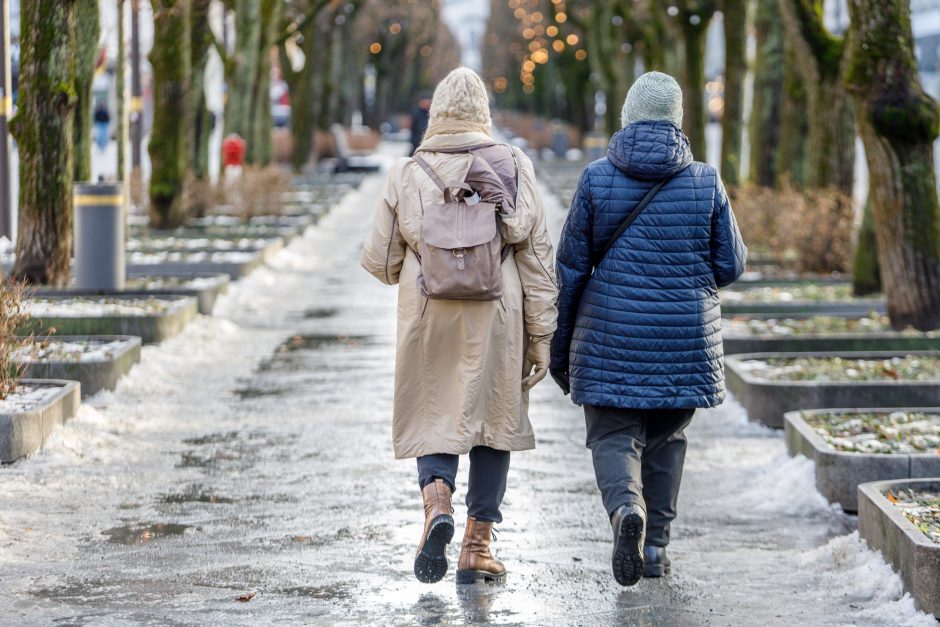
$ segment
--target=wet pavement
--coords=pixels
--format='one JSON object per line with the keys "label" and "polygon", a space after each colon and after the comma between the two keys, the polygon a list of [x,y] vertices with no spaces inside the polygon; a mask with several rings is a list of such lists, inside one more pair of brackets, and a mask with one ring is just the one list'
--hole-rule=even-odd
{"label": "wet pavement", "polygon": [[[506,586],[455,586],[452,569],[460,546],[450,545],[451,572],[440,584],[420,585],[411,574],[413,554],[423,521],[413,462],[393,460],[390,438],[396,292],[359,270],[358,254],[383,179],[376,174],[265,267],[233,287],[211,318],[201,317],[179,337],[144,350],[143,360],[114,393],[98,394],[33,458],[0,469],[0,624],[116,625],[131,624],[453,624],[826,625],[937,624],[915,610],[895,574],[856,537],[854,519],[831,508],[814,488],[810,461],[787,458],[781,434],[750,424],[733,399],[717,410],[699,412],[689,430],[690,449],[671,550],[675,575],[622,590],[613,580],[609,567],[610,531],[594,481],[580,412],[548,381],[534,390],[531,411],[538,449],[514,455],[496,550],[511,572]],[[458,538],[462,531],[467,465],[458,478]],[[561,205],[549,197],[550,223],[555,235],[565,215]]]}

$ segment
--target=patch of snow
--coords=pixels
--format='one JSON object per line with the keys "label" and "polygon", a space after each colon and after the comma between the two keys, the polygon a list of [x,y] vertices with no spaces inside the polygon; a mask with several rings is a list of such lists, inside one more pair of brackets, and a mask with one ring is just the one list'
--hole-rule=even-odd
{"label": "patch of snow", "polygon": [[104,341],[92,339],[83,341],[70,341],[58,340],[53,337],[46,341],[35,343],[19,350],[15,357],[25,363],[33,362],[46,363],[56,362],[89,363],[110,361],[116,354],[122,351],[131,344],[131,340],[124,340]]}
{"label": "patch of snow", "polygon": [[130,252],[128,256],[128,263],[135,265],[156,265],[164,263],[247,263],[253,261],[261,252],[257,250],[246,251],[238,250],[237,251],[211,252]]}
{"label": "patch of snow", "polygon": [[859,536],[858,531],[834,538],[824,545],[805,552],[799,558],[800,566],[816,580],[815,584],[829,596],[848,600],[862,608],[861,616],[877,624],[917,627],[936,627],[936,620],[917,609],[911,596],[904,592],[901,579],[884,560],[880,552],[871,551]]}
{"label": "patch of snow", "polygon": [[107,297],[96,298],[90,297],[76,298],[48,299],[32,298],[27,301],[24,306],[25,311],[34,318],[53,317],[65,318],[74,317],[137,316],[148,316],[165,313],[184,299],[171,297],[159,298],[125,298],[119,299]]}

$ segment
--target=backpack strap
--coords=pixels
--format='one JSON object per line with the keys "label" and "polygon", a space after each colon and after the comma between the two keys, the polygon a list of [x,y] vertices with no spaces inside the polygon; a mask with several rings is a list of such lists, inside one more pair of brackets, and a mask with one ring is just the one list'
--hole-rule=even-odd
{"label": "backpack strap", "polygon": [[444,194],[445,203],[452,203],[452,198],[450,189],[433,169],[421,156],[416,153],[412,158],[428,175]]}
{"label": "backpack strap", "polygon": [[596,258],[594,265],[595,269],[599,265],[613,245],[642,212],[653,198],[666,183],[689,166],[685,166],[679,170],[654,184],[648,191],[632,211],[627,216],[614,233],[608,240]]}

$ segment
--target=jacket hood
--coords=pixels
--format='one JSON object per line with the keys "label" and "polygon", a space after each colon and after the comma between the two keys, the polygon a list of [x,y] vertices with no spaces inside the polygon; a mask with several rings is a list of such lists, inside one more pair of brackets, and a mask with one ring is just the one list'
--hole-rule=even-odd
{"label": "jacket hood", "polygon": [[689,141],[680,128],[671,122],[661,121],[639,121],[628,125],[613,135],[609,144],[607,157],[617,168],[632,178],[651,180],[659,180],[674,174],[691,163],[693,159]]}

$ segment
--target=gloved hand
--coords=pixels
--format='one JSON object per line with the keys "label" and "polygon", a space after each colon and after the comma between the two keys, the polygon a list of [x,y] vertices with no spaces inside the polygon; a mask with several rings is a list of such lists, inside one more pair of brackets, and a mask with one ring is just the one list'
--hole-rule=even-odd
{"label": "gloved hand", "polygon": [[[546,377],[548,370],[550,355],[550,338],[535,338],[530,340],[526,351],[524,363],[524,374],[528,374],[522,380],[522,388],[525,393]],[[534,372],[531,370],[534,366]]]}
{"label": "gloved hand", "polygon": [[561,389],[564,395],[568,395],[570,392],[570,385],[569,376],[567,370],[553,369],[549,372],[551,372],[552,377]]}

